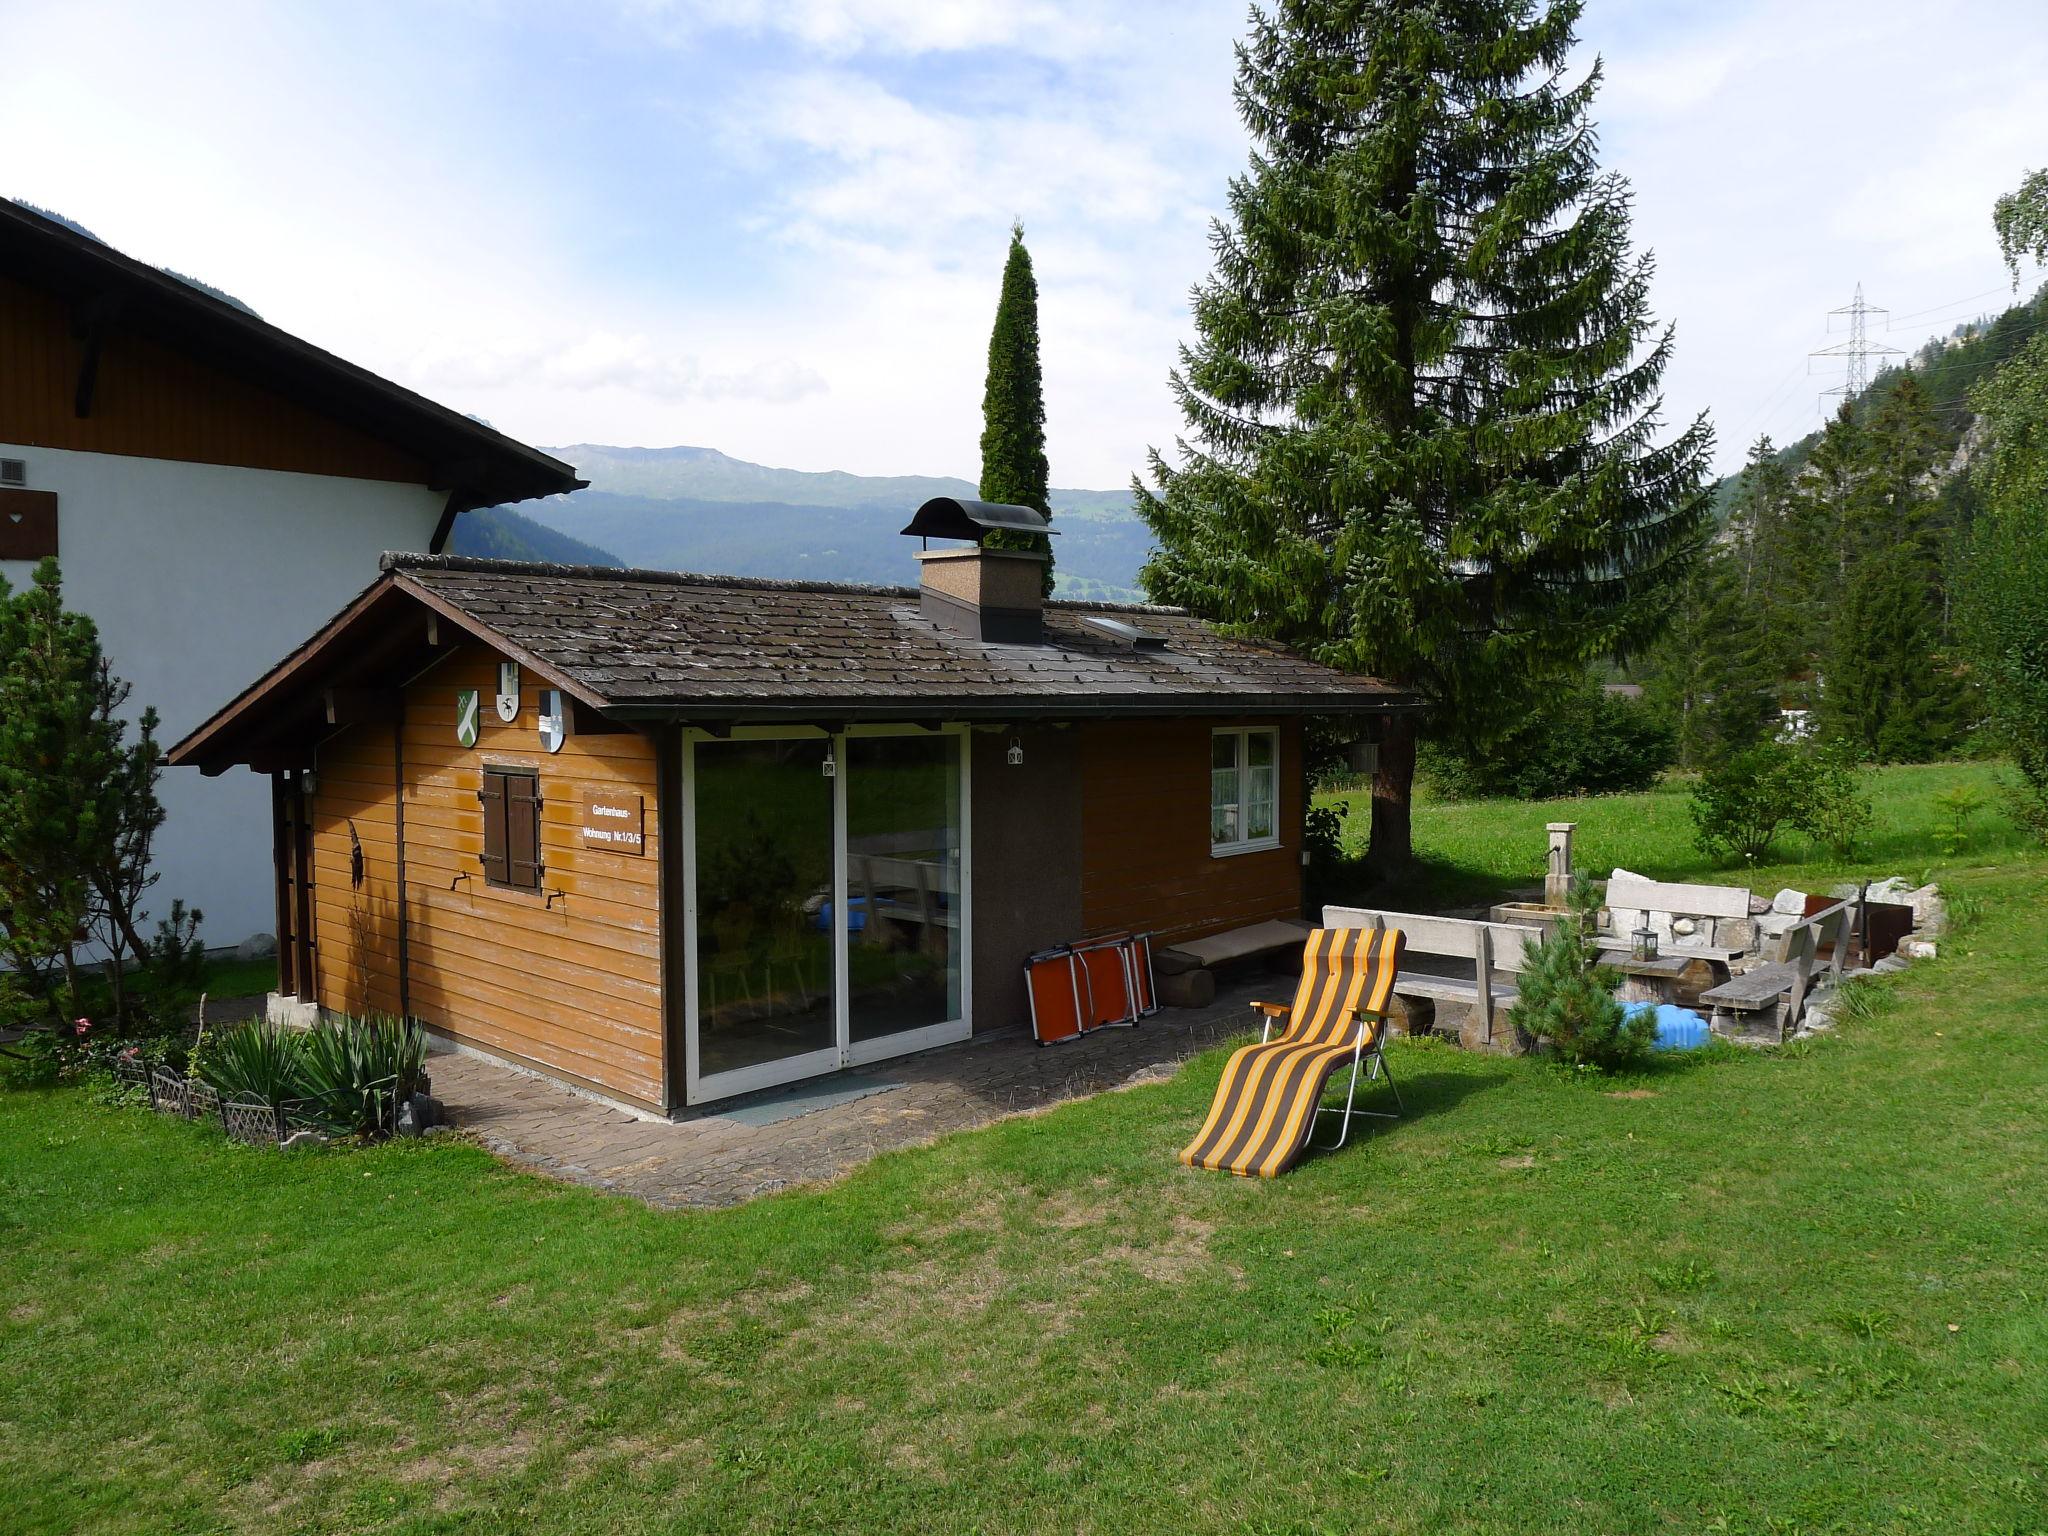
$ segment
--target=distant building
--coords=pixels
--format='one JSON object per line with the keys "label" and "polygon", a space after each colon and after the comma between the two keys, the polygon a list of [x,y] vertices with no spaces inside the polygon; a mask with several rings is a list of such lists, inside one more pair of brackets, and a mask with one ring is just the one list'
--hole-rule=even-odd
{"label": "distant building", "polygon": [[[154,704],[168,746],[304,637],[307,625],[373,583],[383,550],[440,551],[460,511],[568,491],[579,484],[571,467],[285,333],[224,296],[120,254],[77,227],[0,199],[0,576],[19,589],[43,555],[60,556],[68,604],[95,619],[113,667],[133,685],[132,712]],[[207,940],[230,944],[273,923],[268,777],[241,773],[220,778],[167,774],[161,792],[168,819],[157,840],[159,915],[175,896],[205,910]]]}

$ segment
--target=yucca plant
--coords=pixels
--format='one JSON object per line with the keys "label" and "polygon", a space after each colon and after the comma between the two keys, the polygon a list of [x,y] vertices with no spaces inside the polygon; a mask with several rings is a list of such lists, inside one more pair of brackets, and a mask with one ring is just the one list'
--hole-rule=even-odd
{"label": "yucca plant", "polygon": [[303,1110],[333,1133],[371,1137],[392,1130],[398,1105],[418,1090],[423,1079],[426,1048],[425,1033],[416,1022],[381,1015],[364,1018],[344,1018],[319,1024],[306,1034],[299,1078]]}
{"label": "yucca plant", "polygon": [[301,1097],[301,1078],[308,1036],[261,1020],[249,1020],[209,1040],[202,1068],[204,1078],[225,1100],[260,1103],[281,1111]]}

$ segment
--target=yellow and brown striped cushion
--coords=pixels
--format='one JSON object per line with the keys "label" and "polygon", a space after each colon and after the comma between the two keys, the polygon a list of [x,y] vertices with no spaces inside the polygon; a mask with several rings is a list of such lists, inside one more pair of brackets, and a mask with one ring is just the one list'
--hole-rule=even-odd
{"label": "yellow and brown striped cushion", "polygon": [[1377,1035],[1399,965],[1403,937],[1398,930],[1317,930],[1305,946],[1302,977],[1286,1030],[1274,1040],[1241,1048],[1227,1062],[1207,1121],[1179,1158],[1189,1166],[1229,1171],[1242,1176],[1273,1177],[1292,1165],[1305,1145],[1327,1077],[1351,1057],[1356,1042],[1359,1015],[1366,1015],[1367,1044]]}

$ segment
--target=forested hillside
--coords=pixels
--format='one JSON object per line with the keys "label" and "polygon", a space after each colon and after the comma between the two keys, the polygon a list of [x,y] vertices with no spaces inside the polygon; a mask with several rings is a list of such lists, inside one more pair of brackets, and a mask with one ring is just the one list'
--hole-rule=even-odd
{"label": "forested hillside", "polygon": [[2022,351],[2048,318],[2048,288],[1962,335],[1928,343],[1902,367],[1887,370],[1820,430],[1781,450],[1766,437],[1752,444],[1746,468],[1719,487],[1724,518],[1720,535],[1685,587],[1670,631],[1640,669],[1651,702],[1669,715],[1681,761],[1693,766],[1761,734],[1770,722],[1788,712],[1800,731],[1814,731],[1873,760],[1920,760],[1959,748],[1980,720],[1957,649],[1955,584],[1978,508],[1976,400],[1988,380]]}
{"label": "forested hillside", "polygon": [[468,512],[457,518],[450,539],[450,553],[466,556],[577,565],[620,566],[623,562],[608,551],[562,533],[508,507],[495,507]]}
{"label": "forested hillside", "polygon": [[[1430,764],[1440,786],[1452,792],[1531,795],[1641,787],[1669,764],[1706,769],[1762,741],[1810,741],[1840,762],[1919,761],[1965,751],[2012,751],[2026,761],[2026,728],[2014,728],[2013,690],[1987,686],[1987,657],[1990,672],[2048,673],[2027,628],[2048,632],[2048,618],[2019,598],[1995,606],[2032,566],[2034,544],[2007,526],[2008,557],[1985,553],[1996,501],[2015,504],[2044,437],[2034,385],[2048,347],[2048,287],[2027,300],[1925,345],[1901,366],[1886,370],[1819,430],[1782,447],[1765,437],[1750,445],[1745,469],[1715,485],[1716,531],[1679,589],[1667,625],[1652,646],[1530,700],[1526,720],[1503,740],[1433,747]],[[1978,625],[2005,637],[1972,644],[1971,612],[1997,611]],[[1640,704],[1598,686],[1619,681],[1642,684]]]}

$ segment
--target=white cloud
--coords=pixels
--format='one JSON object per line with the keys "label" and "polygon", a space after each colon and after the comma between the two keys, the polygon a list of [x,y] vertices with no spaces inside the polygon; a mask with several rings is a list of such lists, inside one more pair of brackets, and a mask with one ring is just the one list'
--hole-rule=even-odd
{"label": "white cloud", "polygon": [[[10,73],[0,100],[0,191],[63,210],[129,251],[234,291],[274,322],[531,441],[697,442],[772,464],[974,474],[985,351],[1010,218],[1023,216],[1040,283],[1051,463],[1059,484],[1116,485],[1178,430],[1165,376],[1189,330],[1185,294],[1210,265],[1205,224],[1247,156],[1229,92],[1239,7],[1082,0],[697,0],[619,5],[594,23],[490,3],[377,0],[318,10],[212,0],[173,10],[133,0],[7,0]],[[1638,242],[1657,251],[1656,311],[1679,325],[1668,414],[1714,409],[1728,461],[1759,428],[1794,436],[1818,419],[1802,360],[1855,283],[1901,314],[1996,288],[2004,279],[1987,223],[1990,199],[2048,156],[2048,47],[2033,0],[1968,0],[1933,19],[1913,0],[1813,0],[1681,10],[1661,0],[1603,0],[1587,12],[1586,51],[1604,53],[1603,155],[1635,184]]]}
{"label": "white cloud", "polygon": [[813,370],[783,356],[727,370],[708,368],[699,358],[661,346],[644,334],[622,334],[599,330],[551,347],[462,349],[449,347],[429,348],[413,356],[408,372],[416,383],[429,389],[501,390],[530,384],[561,391],[619,390],[663,400],[731,400],[785,405],[825,391],[827,383]]}
{"label": "white cloud", "polygon": [[781,37],[808,49],[836,57],[866,51],[913,55],[1005,48],[1063,60],[1098,55],[1123,35],[1103,6],[1052,3],[1048,0],[627,0],[624,13],[671,44],[694,41],[710,30],[729,29]]}

